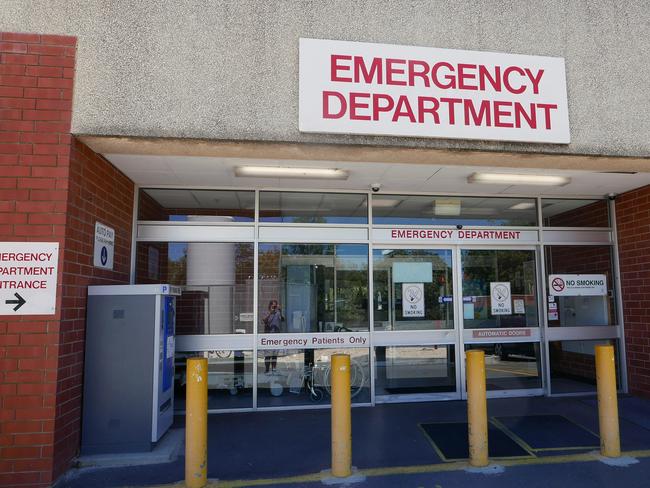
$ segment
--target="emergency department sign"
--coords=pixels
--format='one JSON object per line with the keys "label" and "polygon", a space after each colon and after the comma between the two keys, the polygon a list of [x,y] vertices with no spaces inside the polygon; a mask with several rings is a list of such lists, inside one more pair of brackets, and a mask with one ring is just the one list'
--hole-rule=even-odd
{"label": "emergency department sign", "polygon": [[569,144],[570,138],[564,58],[341,41],[314,39],[300,39],[299,70],[299,131],[309,132],[537,142]]}
{"label": "emergency department sign", "polygon": [[491,315],[512,315],[511,287],[509,282],[490,282],[491,306]]}
{"label": "emergency department sign", "polygon": [[59,243],[31,242],[0,242],[0,315],[50,315],[55,313]]}

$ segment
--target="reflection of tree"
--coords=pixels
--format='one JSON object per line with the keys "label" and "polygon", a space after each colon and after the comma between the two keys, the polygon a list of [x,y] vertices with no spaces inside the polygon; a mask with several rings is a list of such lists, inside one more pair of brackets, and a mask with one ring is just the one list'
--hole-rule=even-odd
{"label": "reflection of tree", "polygon": [[187,282],[186,280],[187,274],[187,249],[185,248],[183,255],[176,260],[169,260],[168,265],[168,282],[171,284],[181,286],[185,286]]}
{"label": "reflection of tree", "polygon": [[320,216],[310,215],[311,216],[293,217],[290,222],[297,223],[327,223],[327,219],[324,217]]}

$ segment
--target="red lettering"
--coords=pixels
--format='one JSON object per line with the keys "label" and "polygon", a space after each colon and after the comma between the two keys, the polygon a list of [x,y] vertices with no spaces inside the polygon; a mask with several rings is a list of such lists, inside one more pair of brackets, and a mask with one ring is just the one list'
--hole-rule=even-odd
{"label": "red lettering", "polygon": [[386,84],[391,85],[398,85],[405,86],[407,83],[404,81],[394,79],[394,75],[403,75],[406,70],[395,67],[394,65],[402,64],[406,64],[406,60],[402,59],[398,59],[386,58]]}
{"label": "red lettering", "polygon": [[[424,123],[424,116],[427,112],[432,115],[434,123],[438,124],[440,123],[439,118],[437,111],[439,107],[439,103],[437,99],[433,97],[418,97],[418,123]],[[424,106],[428,101],[432,106],[428,107]]]}
{"label": "red lettering", "polygon": [[473,101],[474,100],[468,99],[463,100],[464,108],[464,117],[465,119],[464,124],[467,126],[472,125],[479,126],[483,125],[484,121],[486,126],[491,126],[490,108],[490,104],[489,100],[485,100],[481,101],[478,114],[477,115]]}
{"label": "red lettering", "polygon": [[339,64],[339,61],[344,60],[350,60],[353,58],[348,55],[339,55],[333,54],[331,56],[330,65],[331,81],[340,82],[352,82],[352,78],[344,78],[338,75],[338,71],[350,71],[350,66],[342,65]]}
{"label": "red lettering", "polygon": [[535,77],[532,73],[527,67],[525,71],[530,80],[533,85],[533,90],[534,94],[538,94],[539,92],[539,84],[541,80],[544,70],[542,69],[538,70],[537,74]]}
{"label": "red lettering", "polygon": [[[347,109],[347,103],[345,97],[341,93],[333,91],[323,91],[323,118],[328,119],[337,119],[342,117],[346,113]],[[340,105],[339,111],[336,113],[331,112],[329,102],[331,96],[339,99]]]}
{"label": "red lettering", "polygon": [[391,238],[396,238],[398,234],[396,229],[392,229],[391,232]]}
{"label": "red lettering", "polygon": [[369,109],[369,103],[358,102],[358,98],[370,98],[370,93],[360,93],[352,92],[349,94],[350,100],[350,120],[371,120],[371,115],[361,115],[357,114],[357,109]]}
{"label": "red lettering", "polygon": [[518,74],[523,77],[525,74],[524,70],[516,66],[511,66],[506,68],[503,75],[503,81],[505,86],[508,91],[514,94],[518,94],[522,93],[527,89],[523,81],[519,88],[515,88],[511,85],[510,80],[510,74],[514,72]]}
{"label": "red lettering", "polygon": [[551,128],[551,119],[550,110],[554,109],[558,109],[556,104],[543,104],[539,103],[541,104],[537,104],[538,107],[543,109],[545,114],[545,128],[548,130],[552,129]]}
{"label": "red lettering", "polygon": [[[358,84],[362,76],[364,82],[370,84],[375,83],[382,84],[382,58],[373,58],[369,69],[366,67],[363,56],[354,56],[353,60],[354,74],[354,82]],[[376,75],[377,80],[374,79]]]}
{"label": "red lettering", "polygon": [[[394,103],[393,99],[390,95],[382,94],[375,94],[373,97],[373,120],[375,121],[379,120],[379,114],[382,112],[390,112],[394,107]],[[386,105],[381,105],[380,102],[381,100],[386,101]]]}
{"label": "red lettering", "polygon": [[536,109],[534,103],[530,103],[530,113],[527,113],[523,105],[518,102],[514,102],[515,127],[520,128],[521,126],[521,120],[522,116],[526,121],[529,127],[533,129],[537,129],[536,114]]}
{"label": "red lettering", "polygon": [[478,69],[479,83],[479,90],[484,91],[486,87],[486,79],[488,80],[492,87],[496,92],[501,92],[501,70],[500,66],[494,66],[494,77],[492,77],[487,67],[483,65],[479,65]]}
{"label": "red lettering", "polygon": [[449,122],[451,125],[455,124],[455,105],[461,103],[462,103],[462,99],[458,98],[440,98],[440,102],[447,103],[448,105],[448,112]]}
{"label": "red lettering", "polygon": [[442,77],[446,80],[449,82],[446,84],[439,82],[438,71],[441,67],[445,67],[452,73],[454,73],[454,69],[452,65],[446,62],[437,62],[433,67],[431,73],[432,82],[439,88],[444,89],[456,89],[456,78],[451,74],[447,74]]}
{"label": "red lettering", "polygon": [[469,73],[465,70],[474,70],[478,67],[474,64],[466,64],[460,63],[457,65],[458,71],[458,88],[468,90],[476,90],[479,88],[474,85],[467,85],[466,80],[476,80],[476,73]]}
{"label": "red lettering", "polygon": [[392,118],[392,121],[395,122],[401,117],[405,116],[409,118],[410,122],[415,122],[415,118],[407,96],[405,95],[401,95],[398,100],[395,111]]}
{"label": "red lettering", "polygon": [[[422,79],[425,87],[429,88],[430,86],[428,76],[429,66],[427,62],[418,60],[408,60],[408,69],[409,73],[408,80],[408,86],[415,86],[415,77],[418,77]],[[417,70],[416,67],[422,68],[421,70]]]}
{"label": "red lettering", "polygon": [[513,102],[505,101],[494,101],[494,123],[495,127],[513,127],[513,122],[506,122],[502,120],[502,117],[508,117],[512,116],[512,112],[501,109],[504,107],[511,107]]}

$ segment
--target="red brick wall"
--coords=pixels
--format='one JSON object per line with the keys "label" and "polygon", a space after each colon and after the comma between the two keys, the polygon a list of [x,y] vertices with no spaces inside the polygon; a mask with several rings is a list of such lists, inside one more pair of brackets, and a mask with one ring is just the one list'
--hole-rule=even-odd
{"label": "red brick wall", "polygon": [[[77,453],[80,440],[80,426],[87,285],[129,283],[134,187],[129,179],[102,157],[77,140],[73,138],[69,174],[68,206],[64,258],[62,301],[61,305],[63,310],[60,326],[54,449],[54,474],[55,478],[67,470],[70,459]],[[115,230],[114,264],[113,270],[94,268],[93,262],[95,222],[99,221]]]}
{"label": "red brick wall", "polygon": [[616,200],[616,208],[623,304],[629,389],[630,393],[650,397],[650,185],[618,196]]}
{"label": "red brick wall", "polygon": [[58,279],[57,312],[55,316],[0,316],[0,486],[49,486],[53,475],[53,453],[57,404],[57,369],[59,362],[62,276],[67,204],[73,72],[75,55],[75,39],[71,37],[0,33],[0,241],[37,241],[56,242],[60,244]]}
{"label": "red brick wall", "polygon": [[[133,184],[105,160],[71,138],[70,131],[76,39],[72,37],[29,34],[0,33],[0,241],[29,241],[58,242],[60,247],[57,283],[57,313],[51,316],[0,316],[0,487],[47,487],[67,469],[79,446],[80,411],[83,363],[83,343],[86,285],[91,283],[128,282]],[[92,251],[95,219],[116,229],[115,272],[108,272],[92,268]]]}

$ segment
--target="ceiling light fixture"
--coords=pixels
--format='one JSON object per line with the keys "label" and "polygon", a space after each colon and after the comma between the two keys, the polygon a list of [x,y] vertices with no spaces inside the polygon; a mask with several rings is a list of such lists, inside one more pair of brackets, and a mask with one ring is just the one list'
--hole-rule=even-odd
{"label": "ceiling light fixture", "polygon": [[319,168],[284,167],[262,166],[239,166],[235,168],[235,175],[239,177],[260,177],[283,178],[299,178],[322,179],[335,179],[344,180],[348,178],[349,174],[347,171],[339,169]]}
{"label": "ceiling light fixture", "polygon": [[529,202],[522,202],[509,207],[509,210],[527,210],[535,208],[535,203]]}
{"label": "ceiling light fixture", "polygon": [[571,180],[569,177],[527,174],[493,173],[474,173],[467,178],[468,183],[500,184],[503,185],[523,185],[546,186],[563,186],[568,184]]}
{"label": "ceiling light fixture", "polygon": [[461,201],[458,199],[435,199],[434,202],[434,215],[439,216],[459,216],[461,213]]}

